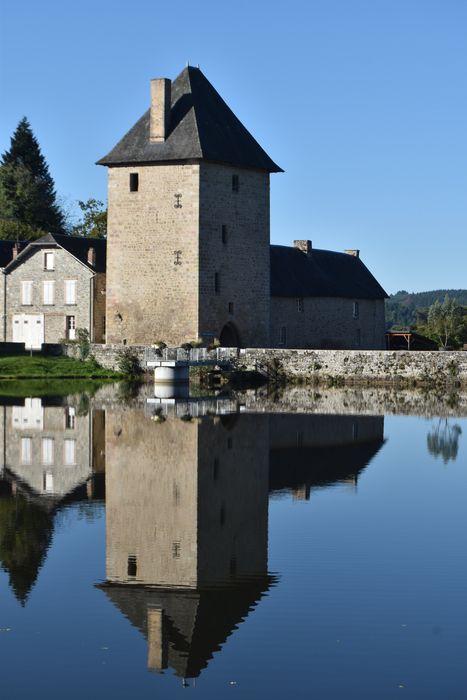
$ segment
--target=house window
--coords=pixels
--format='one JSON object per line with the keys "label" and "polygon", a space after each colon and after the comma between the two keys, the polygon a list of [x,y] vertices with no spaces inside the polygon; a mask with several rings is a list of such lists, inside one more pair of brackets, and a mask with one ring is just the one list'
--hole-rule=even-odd
{"label": "house window", "polygon": [[129,178],[129,186],[130,192],[137,192],[139,187],[139,174],[137,173],[130,173]]}
{"label": "house window", "polygon": [[45,252],[44,255],[44,269],[47,270],[54,270],[54,253],[52,252]]}
{"label": "house window", "polygon": [[76,412],[74,407],[70,406],[68,406],[65,410],[65,429],[75,429],[76,419]]}
{"label": "house window", "polygon": [[235,192],[239,192],[239,176],[235,174],[233,175],[232,176],[232,191]]}
{"label": "house window", "polygon": [[22,281],[21,284],[21,305],[32,305],[32,297],[33,281]]}
{"label": "house window", "polygon": [[229,302],[228,307],[228,313],[232,315],[233,315],[234,311],[234,306],[233,302]]}
{"label": "house window", "polygon": [[53,474],[49,472],[44,472],[43,477],[43,490],[47,493],[53,493],[54,488],[53,483]]}
{"label": "house window", "polygon": [[69,340],[75,340],[76,338],[76,317],[74,316],[66,316],[66,338]]}
{"label": "house window", "polygon": [[76,305],[76,290],[77,284],[76,280],[65,280],[65,305]]}
{"label": "house window", "polygon": [[130,577],[136,577],[137,573],[137,560],[136,556],[132,555],[128,557],[127,564],[127,575]]}
{"label": "house window", "polygon": [[302,313],[304,309],[304,302],[303,298],[300,297],[296,299],[297,307],[297,312]]}
{"label": "house window", "polygon": [[227,230],[227,225],[223,224],[221,228],[222,243],[225,245],[227,244],[228,233]]}
{"label": "house window", "polygon": [[354,303],[353,301],[353,317],[354,319],[358,319],[359,317],[359,303],[355,301]]}
{"label": "house window", "polygon": [[220,293],[220,275],[217,271],[214,276],[214,283],[215,293],[218,294]]}
{"label": "house window", "polygon": [[287,331],[285,326],[284,326],[280,328],[279,335],[279,344],[283,346],[285,346],[287,341]]}
{"label": "house window", "polygon": [[43,281],[43,305],[54,305],[54,293],[55,281]]}
{"label": "house window", "polygon": [[48,465],[52,465],[54,462],[54,442],[53,438],[44,437],[42,440],[42,463]]}
{"label": "house window", "polygon": [[64,439],[64,465],[70,466],[76,464],[76,441],[73,439]]}
{"label": "house window", "polygon": [[27,465],[31,464],[32,460],[32,438],[28,437],[22,437],[21,440],[21,462],[23,465]]}

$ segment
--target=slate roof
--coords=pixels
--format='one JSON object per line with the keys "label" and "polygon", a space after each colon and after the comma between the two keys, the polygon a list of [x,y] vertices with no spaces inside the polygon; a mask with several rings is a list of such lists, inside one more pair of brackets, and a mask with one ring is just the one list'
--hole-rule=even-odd
{"label": "slate roof", "polygon": [[238,119],[199,69],[189,66],[184,69],[172,83],[171,90],[171,112],[168,138],[162,143],[150,143],[149,135],[150,109],[146,112],[122,139],[106,156],[99,160],[97,164],[111,166],[120,165],[191,160],[202,160],[227,164],[239,167],[275,172],[282,172],[281,168],[275,164]]}
{"label": "slate roof", "polygon": [[310,256],[296,248],[284,246],[272,245],[270,249],[271,273],[271,297],[334,297],[358,299],[385,299],[388,295],[359,258],[349,254],[323,250],[313,249]]}
{"label": "slate roof", "polygon": [[28,245],[29,241],[20,241],[0,240],[0,268],[4,268],[12,261],[13,257],[13,248],[17,245],[19,252],[23,249]]}
{"label": "slate roof", "polygon": [[[21,262],[37,248],[57,245],[66,250],[90,269],[96,272],[106,272],[106,239],[89,238],[48,233],[44,236],[29,243],[21,252],[18,256],[7,265],[6,270],[8,272]],[[95,248],[96,266],[88,265],[88,252],[90,248]]]}

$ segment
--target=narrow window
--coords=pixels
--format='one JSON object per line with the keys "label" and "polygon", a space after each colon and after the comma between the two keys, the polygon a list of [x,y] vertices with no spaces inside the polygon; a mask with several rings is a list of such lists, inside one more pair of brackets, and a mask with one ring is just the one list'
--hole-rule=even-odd
{"label": "narrow window", "polygon": [[222,243],[225,245],[227,244],[228,234],[227,229],[227,225],[223,224],[221,228]]}
{"label": "narrow window", "polygon": [[214,276],[214,283],[215,293],[218,294],[220,293],[220,275],[217,271]]}
{"label": "narrow window", "polygon": [[358,424],[357,422],[353,422],[352,425],[352,438],[354,441],[358,439]]}
{"label": "narrow window", "polygon": [[75,429],[76,414],[75,409],[74,407],[70,406],[68,406],[65,410],[65,429]]}
{"label": "narrow window", "polygon": [[131,556],[128,556],[127,565],[127,575],[130,577],[136,577],[137,573],[137,557],[133,555],[129,555]]}
{"label": "narrow window", "polygon": [[47,252],[45,253],[44,254],[44,269],[47,270],[54,270],[54,253],[52,252]]}
{"label": "narrow window", "polygon": [[180,558],[180,550],[181,546],[180,541],[174,541],[172,544],[172,555],[174,559],[176,559]]}
{"label": "narrow window", "polygon": [[43,490],[47,493],[53,493],[54,488],[53,483],[53,474],[49,472],[44,472],[43,477]]}
{"label": "narrow window", "polygon": [[296,299],[297,307],[297,311],[298,313],[302,313],[304,309],[304,302],[303,298],[300,297]]}
{"label": "narrow window", "polygon": [[43,281],[43,305],[54,305],[54,293],[55,281]]}
{"label": "narrow window", "polygon": [[355,301],[354,303],[353,301],[353,317],[354,319],[358,319],[359,317],[359,303]]}
{"label": "narrow window", "polygon": [[174,480],[173,487],[173,499],[174,505],[179,505],[180,501],[180,492],[178,484]]}
{"label": "narrow window", "polygon": [[232,315],[233,315],[234,311],[234,306],[233,302],[229,302],[228,307],[228,313]]}
{"label": "narrow window", "polygon": [[181,197],[182,199],[182,194],[176,194],[174,195],[175,201],[174,208],[180,209],[182,208]]}
{"label": "narrow window", "polygon": [[235,192],[239,192],[239,176],[234,174],[233,176],[232,174],[232,191]]}
{"label": "narrow window", "polygon": [[76,321],[75,316],[67,316],[66,319],[66,338],[69,340],[75,340],[76,338]]}
{"label": "narrow window", "polygon": [[42,463],[46,465],[52,465],[54,461],[54,442],[53,438],[50,438],[42,438]]}
{"label": "narrow window", "polygon": [[76,294],[77,280],[65,280],[64,284],[65,286],[65,305],[76,305]]}
{"label": "narrow window", "polygon": [[22,305],[32,305],[32,297],[33,281],[22,281],[21,284],[21,301]]}
{"label": "narrow window", "polygon": [[279,343],[281,346],[285,346],[286,345],[287,337],[286,327],[284,326],[280,328],[279,337]]}
{"label": "narrow window", "polygon": [[64,439],[64,462],[66,466],[70,466],[76,464],[76,441],[73,439]]}
{"label": "narrow window", "polygon": [[27,465],[31,464],[32,460],[32,438],[28,437],[22,437],[21,440],[21,462],[23,465]]}
{"label": "narrow window", "polygon": [[137,173],[130,173],[129,178],[129,186],[130,192],[137,192],[139,188],[139,174]]}

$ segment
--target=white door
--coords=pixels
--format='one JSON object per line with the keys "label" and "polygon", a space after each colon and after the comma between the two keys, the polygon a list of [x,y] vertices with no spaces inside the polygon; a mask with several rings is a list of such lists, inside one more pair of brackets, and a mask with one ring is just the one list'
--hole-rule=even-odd
{"label": "white door", "polygon": [[26,349],[40,349],[44,340],[44,316],[41,314],[18,314],[13,316],[13,342],[25,343]]}

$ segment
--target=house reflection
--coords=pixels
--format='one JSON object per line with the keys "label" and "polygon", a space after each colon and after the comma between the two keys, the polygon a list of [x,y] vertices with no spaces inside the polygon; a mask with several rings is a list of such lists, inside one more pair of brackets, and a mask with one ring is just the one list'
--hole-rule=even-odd
{"label": "house reflection", "polygon": [[0,565],[8,573],[11,587],[19,601],[24,605],[45,559],[52,537],[57,513],[67,505],[81,501],[103,497],[105,461],[105,412],[101,410],[87,410],[61,400],[47,402],[38,398],[10,400],[9,405],[0,405],[0,452],[1,458],[0,477]]}
{"label": "house reflection", "polygon": [[295,498],[308,498],[311,489],[338,481],[355,484],[359,474],[383,444],[384,419],[380,417],[301,415],[235,414],[212,417],[165,417],[160,411],[152,417],[125,409],[106,415],[106,502],[107,534],[106,583],[101,586],[109,598],[148,639],[148,667],[154,671],[171,667],[180,677],[197,677],[214,653],[265,594],[275,579],[268,575],[267,556],[268,493],[273,492],[290,493]]}

